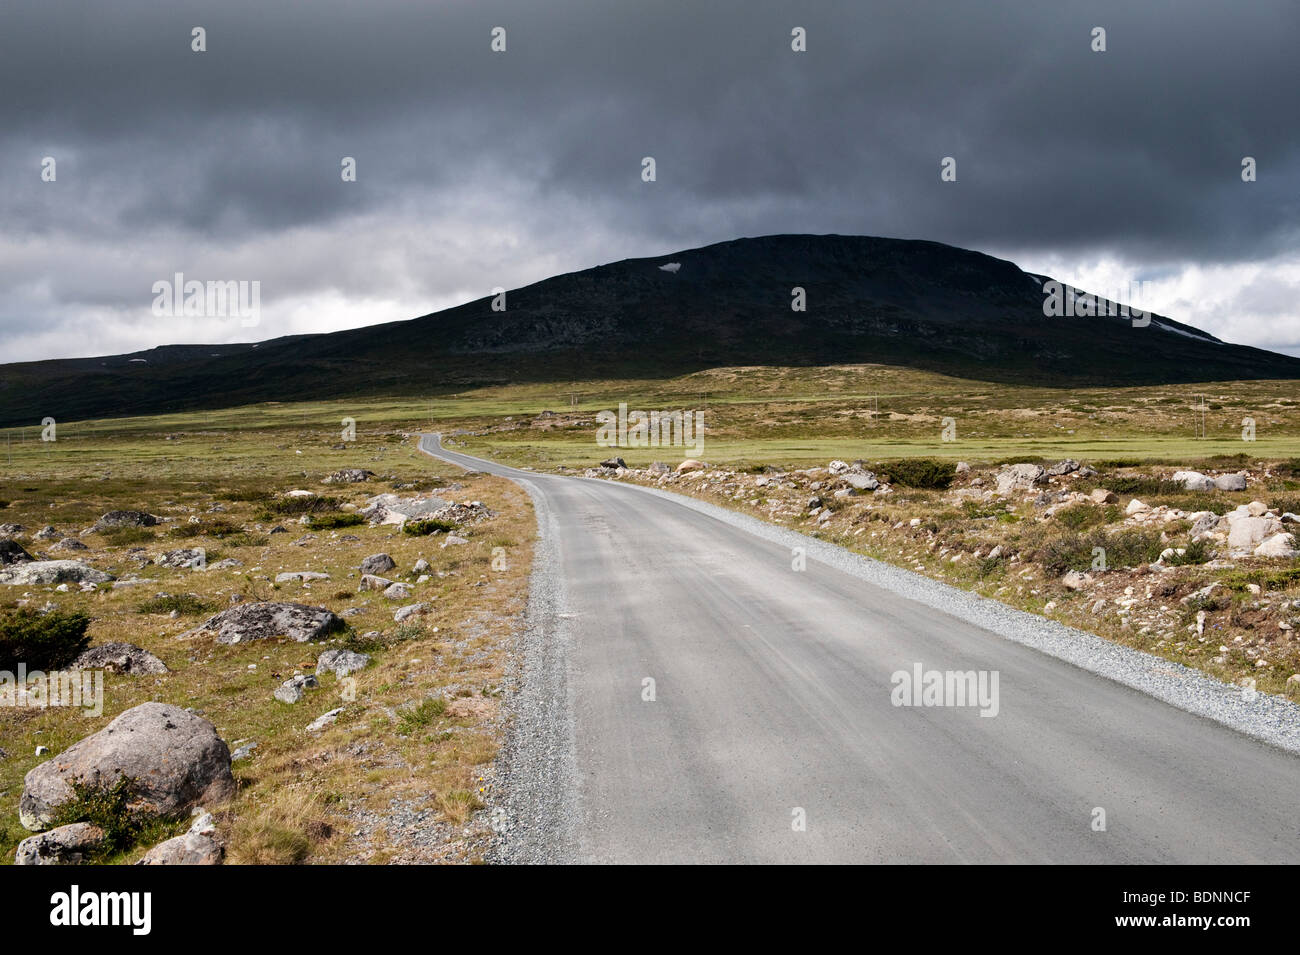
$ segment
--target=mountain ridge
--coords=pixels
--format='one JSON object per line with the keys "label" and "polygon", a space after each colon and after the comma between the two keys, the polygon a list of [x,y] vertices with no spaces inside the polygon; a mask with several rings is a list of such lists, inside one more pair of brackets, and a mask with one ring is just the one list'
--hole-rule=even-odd
{"label": "mountain ridge", "polygon": [[[255,343],[163,346],[124,355],[0,364],[0,424],[34,423],[47,415],[63,420],[217,408],[257,402],[450,393],[479,385],[532,381],[670,377],[724,365],[896,364],[983,381],[1068,387],[1186,383],[1219,380],[1300,379],[1300,359],[1224,342],[1198,329],[1155,314],[1145,328],[1119,316],[1049,317],[1043,314],[1043,280],[1004,259],[927,240],[831,235],[778,235],[742,238],[652,257],[631,258],[555,276],[506,292],[506,311],[492,311],[491,296],[411,319],[328,333],[290,335]],[[806,312],[790,309],[795,287],[805,289]]]}

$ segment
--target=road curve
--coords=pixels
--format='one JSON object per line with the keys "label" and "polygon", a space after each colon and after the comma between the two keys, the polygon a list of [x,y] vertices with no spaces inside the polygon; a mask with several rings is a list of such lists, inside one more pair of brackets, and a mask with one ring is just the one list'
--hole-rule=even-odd
{"label": "road curve", "polygon": [[[445,461],[515,479],[533,495],[541,529],[518,733],[510,745],[517,786],[506,856],[510,861],[769,863],[1279,863],[1300,860],[1300,757],[999,634],[969,619],[894,592],[814,557],[803,572],[792,571],[791,547],[674,496],[622,484],[516,470],[441,448],[436,435],[426,435],[420,449]],[[891,675],[919,663],[928,671],[998,671],[999,699],[996,717],[962,706],[894,706]]]}

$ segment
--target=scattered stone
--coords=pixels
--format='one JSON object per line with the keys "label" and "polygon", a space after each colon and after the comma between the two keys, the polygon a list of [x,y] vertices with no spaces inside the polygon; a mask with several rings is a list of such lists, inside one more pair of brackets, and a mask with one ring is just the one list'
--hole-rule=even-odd
{"label": "scattered stone", "polygon": [[1214,490],[1216,486],[1215,479],[1197,471],[1175,471],[1171,480],[1182,484],[1187,490],[1198,491],[1207,491]]}
{"label": "scattered stone", "polygon": [[423,602],[419,602],[399,609],[394,613],[394,622],[401,623],[414,616],[425,613],[428,609],[427,604]]}
{"label": "scattered stone", "polygon": [[1080,463],[1072,459],[1066,459],[1047,469],[1047,474],[1051,476],[1061,476],[1078,471],[1080,467]]}
{"label": "scattered stone", "polygon": [[859,491],[875,491],[881,484],[875,474],[869,471],[848,471],[841,476],[843,480]]}
{"label": "scattered stone", "polygon": [[58,540],[62,539],[64,535],[54,527],[48,525],[34,535],[35,539],[40,540]]}
{"label": "scattered stone", "polygon": [[297,572],[287,572],[278,574],[275,578],[275,583],[285,583],[297,581],[305,583],[315,581],[322,581],[330,579],[330,575],[325,573],[306,571],[301,571]]}
{"label": "scattered stone", "polygon": [[432,569],[430,564],[425,558],[419,558],[413,566],[413,572],[417,574],[427,573]]}
{"label": "scattered stone", "polygon": [[1267,538],[1255,548],[1254,555],[1260,557],[1273,557],[1290,558],[1300,555],[1300,551],[1296,550],[1294,536],[1289,533],[1277,533]]}
{"label": "scattered stone", "polygon": [[401,526],[409,519],[433,518],[439,511],[448,506],[449,502],[436,496],[402,498],[395,494],[380,494],[369,499],[360,513],[372,525],[392,524]]}
{"label": "scattered stone", "polygon": [[333,710],[329,711],[307,725],[308,732],[320,732],[330,725],[335,723],[345,709],[341,707]]}
{"label": "scattered stone", "polygon": [[83,863],[106,836],[102,829],[89,823],[79,822],[53,829],[27,838],[19,843],[14,860],[14,865],[73,865]]}
{"label": "scattered stone", "polygon": [[1106,504],[1117,503],[1118,499],[1117,495],[1110,491],[1102,488],[1097,488],[1090,493],[1089,497],[1092,502],[1098,504]]}
{"label": "scattered stone", "polygon": [[1222,475],[1215,478],[1214,481],[1216,488],[1223,491],[1244,491],[1247,487],[1247,479],[1245,474],[1239,473],[1234,474]]}
{"label": "scattered stone", "polygon": [[35,559],[16,541],[6,537],[0,539],[0,565],[8,565],[31,562]]}
{"label": "scattered stone", "polygon": [[100,517],[90,529],[90,532],[99,532],[112,528],[133,526],[140,527],[149,527],[159,525],[160,519],[149,513],[133,510],[115,510],[106,513]]}
{"label": "scattered stone", "polygon": [[184,548],[163,553],[156,558],[157,566],[177,569],[187,568],[202,569],[206,566],[206,551],[202,548]]}
{"label": "scattered stone", "polygon": [[377,575],[369,574],[363,574],[358,587],[358,591],[372,591],[370,590],[382,591],[386,589],[394,583],[393,581]]}
{"label": "scattered stone", "polygon": [[695,459],[686,459],[677,465],[675,470],[677,474],[701,471],[705,469],[705,465],[701,462]]}
{"label": "scattered stone", "polygon": [[275,690],[273,695],[275,699],[287,704],[297,704],[307,689],[315,689],[319,687],[319,682],[314,675],[297,675],[288,680]]}
{"label": "scattered stone", "polygon": [[62,552],[71,551],[85,551],[89,549],[83,542],[76,538],[64,538],[51,546],[50,550]]}
{"label": "scattered stone", "polygon": [[613,457],[600,462],[600,467],[608,469],[613,469],[626,468],[627,466],[623,459],[620,457]]}
{"label": "scattered stone", "polygon": [[147,675],[161,674],[169,672],[163,661],[153,654],[137,646],[124,642],[111,642],[86,649],[70,666],[70,670],[102,670],[114,674]]}
{"label": "scattered stone", "polygon": [[405,600],[411,598],[413,591],[411,585],[404,583],[394,582],[383,591],[383,595],[388,599],[393,600]]}
{"label": "scattered stone", "polygon": [[256,742],[248,742],[237,747],[232,754],[231,759],[232,763],[252,759],[253,751],[260,745]]}
{"label": "scattered stone", "polygon": [[251,641],[281,637],[300,642],[321,639],[345,626],[340,618],[326,609],[288,602],[258,602],[237,605],[215,615],[196,628],[184,634],[180,638],[192,637],[205,633],[213,633],[217,642],[224,644],[237,644]]}
{"label": "scattered stone", "polygon": [[1092,583],[1092,577],[1088,574],[1077,571],[1069,571],[1061,578],[1061,582],[1064,587],[1069,590],[1080,590]]}
{"label": "scattered stone", "polygon": [[1150,511],[1151,507],[1138,499],[1133,497],[1126,507],[1125,511],[1126,515],[1131,516],[1145,513]]}
{"label": "scattered stone", "polygon": [[1007,495],[1015,491],[1031,490],[1037,484],[1045,483],[1047,478],[1047,472],[1040,466],[1028,463],[1019,463],[1006,466],[995,477],[998,494]]}
{"label": "scattered stone", "polygon": [[165,841],[153,847],[139,860],[138,865],[221,865],[224,858],[224,848],[209,834],[191,831],[184,834]]}
{"label": "scattered stone", "polygon": [[448,534],[443,541],[440,547],[444,549],[448,546],[459,545],[463,545],[468,543],[468,539],[455,534]]}
{"label": "scattered stone", "polygon": [[25,585],[49,585],[63,583],[84,583],[95,584],[112,581],[113,576],[77,560],[56,560],[34,561],[6,565],[0,571],[0,584]]}
{"label": "scattered stone", "polygon": [[200,803],[221,803],[235,795],[235,783],[230,771],[230,752],[210,722],[177,706],[150,701],[127,710],[101,730],[27,773],[19,807],[20,822],[27,828],[37,832],[49,826],[61,805],[73,798],[72,782],[111,787],[122,775],[134,780],[134,804],[159,816],[174,816]]}
{"label": "scattered stone", "polygon": [[358,483],[366,481],[375,475],[369,470],[354,468],[336,470],[322,480],[323,483]]}
{"label": "scattered stone", "polygon": [[337,648],[324,651],[317,659],[316,672],[318,677],[327,672],[332,672],[338,679],[342,679],[365,668],[371,660],[369,655],[342,648]]}
{"label": "scattered stone", "polygon": [[363,575],[380,575],[396,569],[396,563],[387,553],[380,553],[366,557],[362,562],[359,569]]}

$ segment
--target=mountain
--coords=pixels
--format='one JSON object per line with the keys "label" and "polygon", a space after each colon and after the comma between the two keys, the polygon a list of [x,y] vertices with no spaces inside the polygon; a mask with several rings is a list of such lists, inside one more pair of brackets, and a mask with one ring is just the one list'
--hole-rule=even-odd
{"label": "mountain", "polygon": [[[740,239],[657,257],[626,260],[551,278],[507,293],[505,312],[492,311],[490,297],[411,320],[326,334],[289,336],[255,344],[166,346],[124,356],[0,364],[0,424],[34,424],[47,415],[66,420],[233,406],[265,400],[304,400],[376,395],[434,395],[491,383],[672,376],[716,366],[878,363],[907,366],[988,381],[1064,387],[1153,384],[1242,379],[1300,379],[1300,359],[1224,342],[1189,326],[1155,315],[1144,328],[1121,316],[1049,317],[1044,314],[1044,276],[1027,274],[1011,262],[934,242],[851,236],[780,235]],[[791,310],[793,287],[806,290],[807,311]]]}

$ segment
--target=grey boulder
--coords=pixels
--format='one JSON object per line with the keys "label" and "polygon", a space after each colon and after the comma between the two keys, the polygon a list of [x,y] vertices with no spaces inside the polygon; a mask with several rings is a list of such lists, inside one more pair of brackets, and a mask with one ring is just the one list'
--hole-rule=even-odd
{"label": "grey boulder", "polygon": [[90,648],[77,657],[69,668],[73,670],[103,670],[111,673],[136,675],[168,673],[168,669],[161,659],[140,647],[124,642],[111,642]]}
{"label": "grey boulder", "polygon": [[194,629],[183,634],[182,638],[212,633],[219,644],[238,644],[252,641],[282,637],[299,642],[321,639],[346,626],[339,617],[326,609],[288,602],[259,602],[236,605],[215,615]]}
{"label": "grey boulder", "polygon": [[89,823],[81,822],[59,827],[27,838],[19,843],[14,860],[14,865],[71,865],[83,863],[98,844],[103,841],[105,835],[102,829]]}

